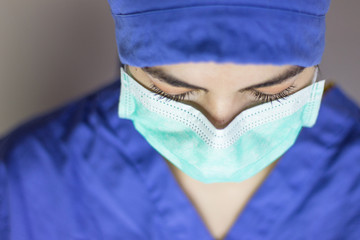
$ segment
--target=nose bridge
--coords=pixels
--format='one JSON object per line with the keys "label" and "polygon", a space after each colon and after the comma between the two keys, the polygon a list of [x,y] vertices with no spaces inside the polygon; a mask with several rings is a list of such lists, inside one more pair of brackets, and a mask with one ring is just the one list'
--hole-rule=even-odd
{"label": "nose bridge", "polygon": [[224,128],[241,112],[245,104],[238,96],[228,95],[226,96],[209,96],[207,100],[206,108],[207,116],[208,120],[217,128],[220,129]]}

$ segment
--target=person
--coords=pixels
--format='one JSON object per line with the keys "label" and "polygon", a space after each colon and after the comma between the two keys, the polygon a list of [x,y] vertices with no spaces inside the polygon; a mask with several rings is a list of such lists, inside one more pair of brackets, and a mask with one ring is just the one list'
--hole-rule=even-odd
{"label": "person", "polygon": [[323,80],[318,73],[325,40],[325,17],[330,1],[322,0],[316,3],[281,1],[207,1],[199,3],[195,1],[142,1],[108,0],[115,23],[121,74],[114,82],[49,112],[37,116],[18,126],[0,140],[0,239],[107,239],[303,239],[360,239],[360,167],[360,109],[334,82]]}

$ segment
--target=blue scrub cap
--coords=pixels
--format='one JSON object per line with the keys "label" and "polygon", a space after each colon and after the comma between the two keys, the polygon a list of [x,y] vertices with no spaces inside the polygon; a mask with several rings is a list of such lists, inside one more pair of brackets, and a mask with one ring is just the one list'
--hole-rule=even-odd
{"label": "blue scrub cap", "polygon": [[227,62],[245,64],[297,65],[306,67],[320,64],[325,45],[325,15],[329,8],[330,0],[222,0],[204,0],[200,1],[190,0],[173,0],[169,1],[161,0],[108,0],[110,5],[115,24],[115,30],[119,56],[121,63],[139,67],[163,65],[191,62],[202,62],[209,61],[221,63]]}

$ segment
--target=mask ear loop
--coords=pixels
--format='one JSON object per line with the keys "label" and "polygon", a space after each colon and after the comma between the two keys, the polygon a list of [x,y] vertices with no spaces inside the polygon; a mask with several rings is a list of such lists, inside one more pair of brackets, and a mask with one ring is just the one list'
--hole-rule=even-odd
{"label": "mask ear loop", "polygon": [[312,83],[313,85],[316,81],[317,83],[318,75],[318,68],[319,68],[317,65],[316,67],[313,79],[312,78]]}

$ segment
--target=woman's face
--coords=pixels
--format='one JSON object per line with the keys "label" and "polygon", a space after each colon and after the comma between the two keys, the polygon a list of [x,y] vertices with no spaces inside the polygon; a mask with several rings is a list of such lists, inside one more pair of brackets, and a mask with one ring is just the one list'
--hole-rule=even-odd
{"label": "woman's face", "polygon": [[196,108],[202,112],[216,128],[221,129],[225,127],[241,112],[246,109],[262,103],[289,95],[311,84],[312,79],[315,71],[315,67],[310,67],[306,68],[292,65],[244,65],[228,63],[222,64],[210,62],[204,63],[187,63],[140,68],[138,67],[128,66],[127,72],[131,74],[140,84],[149,89],[157,92],[161,91],[165,94],[172,95],[184,94],[179,100]]}

